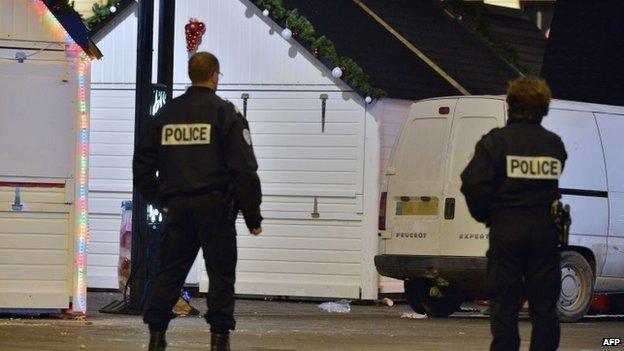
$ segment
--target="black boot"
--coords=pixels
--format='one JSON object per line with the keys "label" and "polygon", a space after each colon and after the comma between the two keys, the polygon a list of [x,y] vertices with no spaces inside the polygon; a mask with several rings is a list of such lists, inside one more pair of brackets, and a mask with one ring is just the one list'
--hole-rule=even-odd
{"label": "black boot", "polygon": [[230,346],[229,337],[229,333],[211,333],[211,351],[231,351]]}
{"label": "black boot", "polygon": [[150,331],[149,351],[165,351],[167,344],[165,338],[165,331]]}

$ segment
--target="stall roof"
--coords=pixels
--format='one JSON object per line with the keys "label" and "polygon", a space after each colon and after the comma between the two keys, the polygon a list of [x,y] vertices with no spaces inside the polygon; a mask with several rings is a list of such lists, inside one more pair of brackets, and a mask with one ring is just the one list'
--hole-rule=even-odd
{"label": "stall roof", "polygon": [[[449,77],[471,94],[501,94],[505,92],[508,82],[521,74],[520,66],[530,68],[530,72],[539,71],[545,38],[536,38],[540,31],[519,10],[499,11],[493,8],[470,3],[465,6],[472,6],[491,22],[492,32],[519,52],[518,67],[504,59],[496,50],[470,29],[469,24],[448,12],[440,0],[368,0],[327,2],[321,7],[316,1],[304,0],[283,0],[286,8],[295,8],[312,22],[317,31],[332,40],[340,53],[353,58],[371,77],[371,84],[387,91],[390,98],[414,99],[457,94],[459,90],[452,85],[431,65],[424,61],[391,31],[396,32],[427,57]],[[512,45],[511,41],[528,34],[530,39],[521,46]],[[362,9],[362,4],[383,21],[386,26]]]}
{"label": "stall roof", "polygon": [[82,19],[78,13],[74,11],[67,11],[58,6],[58,0],[41,0],[52,13],[76,44],[80,46],[89,57],[98,59],[102,57],[102,53],[91,39],[90,31],[89,30],[82,21]]}
{"label": "stall roof", "polygon": [[473,4],[480,8],[482,12],[490,21],[492,32],[516,52],[518,68],[524,73],[529,74],[538,74],[540,73],[546,47],[546,38],[541,30],[523,12],[516,9],[506,7],[483,4]]}

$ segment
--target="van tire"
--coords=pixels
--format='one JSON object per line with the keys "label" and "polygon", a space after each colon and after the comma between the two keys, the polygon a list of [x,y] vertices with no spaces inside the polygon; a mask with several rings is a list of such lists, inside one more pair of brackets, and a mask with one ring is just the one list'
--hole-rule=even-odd
{"label": "van tire", "polygon": [[561,291],[557,306],[558,317],[561,322],[575,322],[581,319],[587,312],[591,306],[594,290],[595,278],[590,265],[584,257],[580,253],[573,251],[563,251],[561,254]]}
{"label": "van tire", "polygon": [[420,314],[425,314],[431,317],[447,317],[460,309],[461,301],[452,297],[433,297],[429,296],[430,289],[434,287],[434,283],[431,279],[423,278],[404,280],[405,296],[406,300],[414,311]]}

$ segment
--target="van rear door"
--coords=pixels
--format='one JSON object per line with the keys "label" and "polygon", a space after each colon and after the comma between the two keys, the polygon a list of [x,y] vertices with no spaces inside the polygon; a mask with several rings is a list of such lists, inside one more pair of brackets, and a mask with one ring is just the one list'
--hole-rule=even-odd
{"label": "van rear door", "polygon": [[439,240],[440,218],[442,218],[444,173],[453,113],[457,98],[421,101],[413,104],[408,117],[404,124],[396,144],[387,173],[388,192],[387,197],[386,217],[389,225],[384,241],[386,254],[427,255],[437,255],[439,251]]}
{"label": "van rear door", "polygon": [[464,196],[460,192],[461,182],[460,175],[474,154],[475,144],[494,127],[503,127],[505,118],[505,104],[502,99],[486,98],[459,98],[455,111],[449,153],[449,163],[444,176],[445,182],[442,202],[443,216],[441,220],[440,243],[440,256],[484,256],[488,246],[488,230],[484,225],[477,222],[472,218],[468,210]]}

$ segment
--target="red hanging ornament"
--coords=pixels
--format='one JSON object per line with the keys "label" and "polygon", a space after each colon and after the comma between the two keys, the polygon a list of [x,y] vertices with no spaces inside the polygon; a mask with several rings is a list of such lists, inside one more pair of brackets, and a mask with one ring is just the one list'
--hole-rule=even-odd
{"label": "red hanging ornament", "polygon": [[318,49],[314,49],[313,52],[314,57],[317,57],[318,58],[320,54]]}
{"label": "red hanging ornament", "polygon": [[199,45],[202,41],[202,37],[206,30],[206,25],[202,22],[201,22],[194,18],[191,18],[185,26],[185,30],[187,46],[188,53],[196,51]]}

